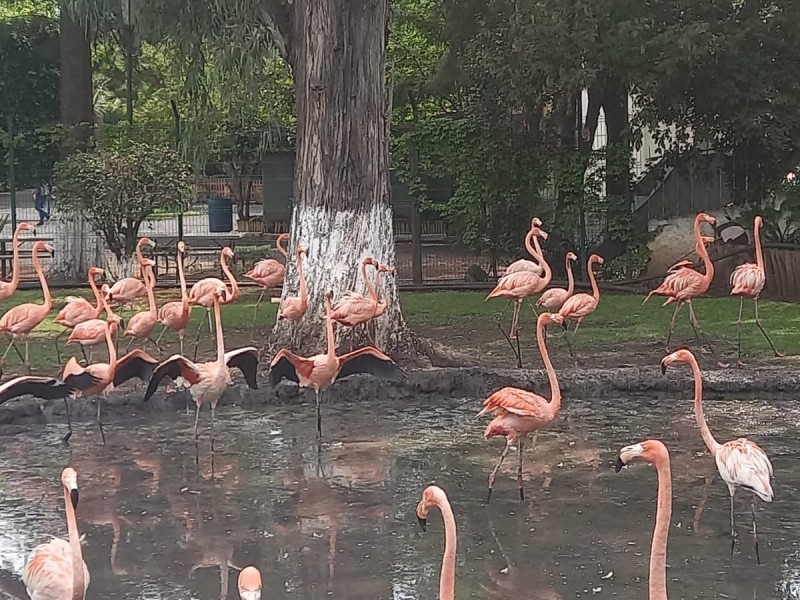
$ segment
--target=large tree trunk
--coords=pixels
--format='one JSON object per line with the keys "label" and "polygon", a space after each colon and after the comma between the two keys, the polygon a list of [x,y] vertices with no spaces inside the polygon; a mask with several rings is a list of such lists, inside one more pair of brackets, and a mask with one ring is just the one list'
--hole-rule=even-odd
{"label": "large tree trunk", "polygon": [[[62,157],[74,151],[87,149],[90,143],[94,117],[92,94],[92,71],[90,43],[85,29],[62,4],[60,12],[60,98],[61,120],[66,132],[62,150]],[[57,199],[53,206],[55,220],[54,243],[56,250],[48,275],[57,281],[84,281],[90,264],[94,264],[98,257],[97,239],[80,213],[68,216],[59,211]]]}
{"label": "large tree trunk", "polygon": [[[298,33],[293,45],[292,60],[295,74],[298,115],[298,145],[295,165],[294,190],[295,201],[291,229],[292,250],[297,243],[308,246],[306,269],[309,297],[309,308],[307,317],[296,323],[280,321],[274,329],[276,343],[306,355],[324,351],[324,294],[332,290],[335,300],[348,290],[367,292],[358,270],[365,255],[391,266],[396,263],[389,192],[388,123],[389,115],[385,77],[385,65],[389,0],[310,0],[295,3],[294,31]],[[385,278],[389,309],[376,322],[376,344],[387,352],[407,353],[408,333],[399,303],[398,290],[392,278]],[[285,279],[284,295],[297,293],[297,269],[291,260]],[[338,328],[338,336],[351,334],[343,328]]]}

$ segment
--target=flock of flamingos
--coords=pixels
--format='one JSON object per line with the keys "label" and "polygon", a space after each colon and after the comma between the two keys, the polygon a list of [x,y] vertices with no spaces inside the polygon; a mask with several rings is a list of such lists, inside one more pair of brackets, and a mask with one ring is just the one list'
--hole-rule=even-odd
{"label": "flock of flamingos", "polygon": [[[201,279],[188,293],[183,271],[184,245],[179,242],[177,259],[183,299],[163,305],[159,312],[155,304],[153,261],[143,256],[141,247],[154,244],[143,237],[136,247],[143,280],[129,277],[98,290],[94,278],[103,272],[93,267],[89,276],[96,304],[71,296],[55,321],[72,330],[67,342],[90,347],[106,342],[110,362],[81,364],[73,357],[66,363],[61,378],[20,376],[0,386],[0,403],[26,394],[45,399],[64,398],[70,432],[68,397],[75,395],[105,395],[132,377],[148,382],[144,399],[149,399],[165,376],[188,388],[197,406],[194,431],[196,441],[200,406],[211,405],[212,447],[215,409],[224,389],[232,383],[229,369],[238,367],[250,387],[255,389],[259,350],[252,346],[225,352],[219,305],[236,301],[240,289],[226,262],[233,254],[229,247],[222,250],[221,265],[229,284],[217,278]],[[518,451],[517,486],[523,501],[523,448],[529,437],[556,420],[562,403],[558,379],[547,349],[546,326],[559,324],[567,335],[567,325],[574,322],[573,338],[582,320],[593,313],[601,298],[592,268],[604,259],[592,254],[587,265],[593,293],[575,293],[570,266],[576,255],[567,253],[568,289],[548,288],[552,274],[537,239],[548,239],[539,219],[534,218],[524,242],[533,259],[513,262],[488,297],[505,297],[514,307],[509,342],[518,338],[521,302],[531,295],[542,293],[536,304],[548,311],[537,315],[536,338],[552,394],[549,400],[530,391],[505,386],[488,397],[478,415],[493,415],[483,437],[504,436],[506,444],[488,479],[488,503],[498,471],[515,443]],[[387,310],[380,275],[394,270],[366,257],[360,268],[370,296],[349,292],[334,304],[330,292],[325,297],[327,352],[306,358],[282,349],[269,364],[272,385],[285,378],[315,390],[318,434],[321,438],[320,394],[338,379],[358,372],[402,382],[407,375],[387,356],[371,345],[337,356],[332,323],[358,328]],[[667,355],[661,362],[662,372],[675,363],[688,363],[694,375],[694,412],[701,436],[730,492],[731,555],[736,541],[734,497],[738,489],[750,493],[756,559],[760,563],[756,525],[755,497],[771,503],[773,470],[767,454],[755,443],[743,437],[720,444],[713,436],[703,414],[701,370],[692,352],[683,349]],[[33,600],[76,600],[85,598],[90,573],[83,560],[75,512],[78,504],[77,472],[69,466],[61,472],[69,541],[56,538],[33,549],[22,575],[27,591]],[[658,502],[650,556],[649,599],[666,600],[666,558],[672,499],[669,451],[660,440],[647,440],[620,449],[615,470],[637,461],[654,464],[658,474]],[[690,321],[697,335],[700,329],[691,302],[708,290],[714,271],[705,246],[715,238],[701,234],[702,222],[715,224],[712,216],[702,213],[694,220],[695,249],[705,264],[705,274],[694,270],[689,260],[672,265],[664,282],[647,296],[659,295],[676,304],[667,339],[667,349],[680,306],[688,304]],[[37,253],[53,249],[39,240],[33,245],[33,261],[43,289],[44,304],[20,304],[0,317],[0,330],[12,337],[2,361],[13,347],[28,366],[27,336],[52,309],[52,301]],[[123,335],[159,346],[151,337],[157,322],[179,334],[180,352],[161,362],[137,348],[117,359],[115,336],[125,323],[110,307],[111,301],[124,308],[146,295],[150,310],[131,315]],[[429,510],[438,506],[445,522],[445,547],[440,579],[440,599],[455,599],[456,524],[446,493],[434,484],[424,489],[416,514],[424,531]],[[193,361],[183,355],[183,341],[192,305],[206,308],[210,328],[213,309],[216,324],[217,360],[196,364],[197,336]],[[772,346],[758,319],[757,301],[766,281],[759,234],[760,216],[754,223],[756,263],[740,265],[731,276],[732,294],[741,296],[739,323],[744,297],[755,299],[756,323]],[[307,249],[298,243],[295,253],[300,277],[299,296],[282,299],[278,317],[295,320],[305,317],[308,301],[301,260]],[[266,290],[283,284],[284,264],[267,258],[245,275],[263,288],[256,310]],[[241,571],[237,585],[242,600],[261,599],[261,577],[257,568],[250,566]],[[34,229],[23,222],[14,233],[14,280],[0,285],[0,300],[12,296],[18,283],[19,232]],[[25,339],[25,358],[14,345],[18,338]],[[282,235],[277,246],[286,258],[289,252],[281,246],[290,236]],[[368,279],[367,266],[375,267],[376,281]],[[97,420],[104,443],[98,397]]]}

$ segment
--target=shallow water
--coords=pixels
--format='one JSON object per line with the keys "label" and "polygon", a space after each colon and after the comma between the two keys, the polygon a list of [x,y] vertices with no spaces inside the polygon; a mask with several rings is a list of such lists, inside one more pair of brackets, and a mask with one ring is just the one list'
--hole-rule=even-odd
{"label": "shallow water", "polygon": [[419,530],[414,511],[424,485],[435,480],[450,496],[458,524],[457,597],[547,599],[597,598],[638,599],[647,597],[647,569],[656,490],[654,469],[640,464],[615,474],[612,466],[621,445],[659,436],[671,450],[674,500],[669,552],[668,586],[671,598],[800,599],[800,532],[797,527],[799,471],[796,450],[799,410],[789,403],[771,406],[760,400],[709,400],[706,413],[720,442],[745,433],[771,455],[776,474],[776,501],[759,505],[758,521],[762,566],[754,560],[748,496],[742,494],[737,503],[739,540],[734,558],[730,558],[728,494],[695,428],[689,399],[568,400],[555,426],[539,433],[536,448],[525,448],[526,502],[519,502],[515,479],[516,457],[510,454],[487,509],[486,478],[502,448],[502,439],[482,440],[486,420],[474,418],[480,399],[422,401],[417,405],[323,405],[323,430],[329,442],[317,453],[312,405],[271,407],[263,413],[220,406],[212,471],[207,412],[196,466],[191,417],[179,414],[107,424],[108,447],[102,447],[92,423],[78,424],[69,450],[58,444],[65,427],[56,423],[0,442],[0,590],[25,596],[18,579],[29,551],[49,534],[67,536],[58,474],[69,463],[78,470],[81,493],[78,518],[91,579],[88,598],[139,599],[237,598],[235,566],[254,564],[262,568],[267,598],[428,599],[437,597],[444,529],[438,511],[431,512],[427,534]]}

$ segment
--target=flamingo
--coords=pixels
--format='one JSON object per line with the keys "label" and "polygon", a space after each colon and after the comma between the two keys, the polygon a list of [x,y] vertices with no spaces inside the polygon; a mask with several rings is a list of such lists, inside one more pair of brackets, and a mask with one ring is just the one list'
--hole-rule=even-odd
{"label": "flamingo", "polygon": [[0,386],[0,404],[21,396],[30,395],[36,398],[47,400],[64,399],[65,409],[68,425],[68,432],[62,440],[65,444],[72,435],[71,423],[68,398],[79,389],[87,388],[97,383],[97,379],[89,373],[67,376],[63,381],[52,377],[30,376],[21,376],[8,381]]}
{"label": "flamingo", "polygon": [[136,339],[147,340],[154,344],[160,353],[160,345],[150,337],[158,320],[158,312],[156,304],[154,288],[155,284],[155,278],[153,270],[155,263],[149,259],[145,259],[145,264],[143,268],[143,274],[147,291],[149,309],[135,314],[130,318],[127,328],[122,335],[132,337],[125,351],[129,351],[131,346]]}
{"label": "flamingo", "polygon": [[19,249],[21,244],[19,240],[19,236],[22,231],[30,231],[35,235],[36,231],[34,226],[26,222],[20,222],[17,226],[12,237],[12,249],[13,253],[12,266],[12,278],[10,282],[6,282],[0,281],[0,301],[6,300],[12,296],[18,288],[20,277]]}
{"label": "flamingo", "polygon": [[550,311],[558,311],[563,305],[566,300],[573,295],[574,289],[574,278],[571,265],[573,261],[577,260],[577,256],[572,252],[568,252],[565,259],[568,282],[568,289],[558,288],[550,288],[544,291],[537,301],[535,306],[541,306]]}
{"label": "flamingo", "polygon": [[237,586],[241,600],[261,600],[261,594],[262,586],[261,575],[258,569],[253,566],[248,566],[241,571],[238,578]]}
{"label": "flamingo", "polygon": [[[245,277],[255,282],[262,290],[254,310],[253,330],[255,328],[258,308],[263,298],[264,293],[270,288],[275,287],[283,283],[285,275],[285,265],[274,259],[269,258],[257,262],[252,270],[244,274]],[[276,241],[276,249],[283,255],[284,260],[288,260],[288,250],[280,244],[288,241],[290,236],[287,232],[279,235]]]}
{"label": "flamingo", "polygon": [[417,505],[416,512],[419,524],[423,531],[427,531],[427,517],[431,508],[438,507],[442,515],[445,527],[445,545],[440,576],[439,593],[439,600],[454,600],[455,594],[455,563],[457,544],[457,528],[453,512],[447,496],[443,489],[435,485],[430,485],[423,490],[421,501]]}
{"label": "flamingo", "polygon": [[662,373],[666,373],[667,367],[677,362],[683,362],[690,365],[694,379],[694,406],[695,416],[703,441],[715,460],[719,474],[728,487],[730,499],[731,539],[731,557],[733,554],[736,540],[734,498],[736,491],[741,488],[751,493],[751,511],[753,519],[753,533],[756,557],[759,565],[760,560],[756,525],[755,496],[766,502],[772,502],[774,495],[771,481],[773,477],[773,467],[766,453],[755,443],[745,438],[739,438],[720,445],[710,431],[703,412],[702,399],[703,384],[701,371],[695,357],[689,350],[681,349],[662,359],[661,365]]}
{"label": "flamingo", "polygon": [[[346,292],[332,307],[332,320],[353,330],[358,326],[367,322],[375,317],[378,306],[378,298],[375,288],[366,271],[368,265],[378,268],[379,264],[373,257],[365,257],[361,263],[360,271],[370,297],[357,292],[351,291]],[[351,351],[353,341],[351,336]]]}
{"label": "flamingo", "polygon": [[[39,257],[39,251],[45,251],[52,255],[54,248],[43,241],[36,241],[32,250],[33,264],[41,285],[44,298],[43,304],[27,303],[18,305],[8,310],[0,319],[0,331],[9,334],[11,338],[10,344],[0,359],[0,374],[5,363],[6,357],[12,345],[30,374],[31,370],[29,359],[29,336],[33,329],[43,322],[52,307],[52,299]],[[24,360],[15,344],[17,337],[23,337],[25,341],[25,355]]]}
{"label": "flamingo", "polygon": [[194,430],[194,436],[196,444],[198,439],[198,426],[200,409],[203,404],[211,404],[212,451],[214,442],[213,433],[216,407],[226,387],[231,383],[229,368],[240,368],[249,387],[257,390],[256,376],[258,363],[258,349],[254,347],[244,347],[226,353],[225,350],[220,311],[221,300],[226,291],[224,284],[222,286],[213,292],[216,326],[217,360],[208,362],[196,363],[181,355],[176,354],[159,364],[152,373],[144,397],[145,402],[149,401],[163,379],[167,377],[173,380],[181,379],[189,386],[190,392],[196,404],[196,416]]}
{"label": "flamingo", "polygon": [[[522,271],[528,271],[541,276],[545,272],[541,264],[527,259],[520,259],[510,264],[505,270],[504,275]],[[537,217],[533,217],[531,221],[531,227],[524,240],[527,249],[531,239],[533,238],[535,229],[541,229],[543,222]],[[528,249],[529,253],[538,259],[538,255],[532,252]]]}
{"label": "flamingo", "polygon": [[557,378],[545,342],[546,326],[555,323],[562,324],[563,318],[559,314],[543,313],[538,316],[536,330],[539,349],[545,366],[551,391],[551,398],[549,402],[544,398],[530,391],[512,387],[505,387],[493,393],[484,401],[482,410],[477,415],[491,414],[495,417],[488,425],[484,433],[485,440],[497,435],[506,437],[506,445],[497,464],[489,476],[487,504],[490,500],[493,487],[498,470],[506,457],[513,443],[517,440],[519,458],[517,476],[520,499],[524,501],[524,494],[522,474],[523,454],[524,445],[528,435],[552,423],[558,415],[561,404],[561,394]]}
{"label": "flamingo", "polygon": [[162,325],[162,330],[154,345],[158,346],[160,341],[167,329],[178,332],[179,338],[179,346],[180,354],[184,353],[184,341],[185,333],[191,314],[191,307],[188,296],[184,270],[184,258],[186,254],[186,248],[183,241],[179,241],[177,245],[177,266],[181,289],[181,301],[168,302],[161,307],[159,314],[159,319]]}
{"label": "flamingo", "polygon": [[78,390],[75,395],[97,395],[97,413],[96,417],[103,443],[106,444],[101,418],[101,397],[106,399],[111,390],[132,378],[137,377],[143,380],[147,380],[158,361],[139,349],[135,349],[118,360],[115,345],[110,334],[110,325],[106,322],[103,327],[109,355],[109,363],[93,363],[84,368],[80,366],[75,358],[71,357],[66,364],[63,371],[62,378],[65,382],[70,376],[79,376],[87,372],[96,380],[92,385]]}
{"label": "flamingo", "polygon": [[76,471],[70,466],[62,470],[61,481],[64,493],[65,508],[69,542],[59,538],[54,538],[47,543],[39,545],[32,551],[24,568],[22,577],[27,593],[32,600],[84,600],[90,581],[89,571],[83,559],[76,515],[79,497]]}
{"label": "flamingo", "polygon": [[600,256],[596,254],[592,254],[589,258],[587,265],[587,269],[592,289],[592,294],[582,293],[576,294],[568,298],[559,310],[558,314],[563,318],[564,336],[568,343],[570,354],[575,358],[575,353],[567,335],[568,321],[575,321],[576,325],[573,331],[573,338],[576,336],[578,328],[585,317],[594,312],[599,304],[600,298],[600,293],[593,267],[594,264],[604,265],[604,259]]}
{"label": "flamingo", "polygon": [[[704,221],[714,226],[717,220],[712,216],[701,212],[696,216],[693,227],[696,244],[696,250],[705,264],[705,275],[701,274],[688,266],[675,265],[660,286],[649,292],[644,300],[643,305],[652,295],[666,296],[667,298],[662,307],[672,302],[677,302],[676,307],[669,328],[666,346],[668,352],[676,318],[682,305],[687,304],[689,308],[689,319],[699,344],[700,341],[700,326],[696,318],[692,304],[692,300],[705,294],[713,280],[714,274],[714,266],[708,254],[705,244],[707,237],[701,234],[701,225]],[[716,354],[709,342],[709,347],[716,360]]]}
{"label": "flamingo", "polygon": [[367,373],[387,380],[401,382],[407,379],[406,373],[389,357],[373,346],[363,347],[340,356],[336,355],[331,301],[333,292],[328,292],[325,297],[327,352],[309,357],[301,357],[285,349],[280,350],[270,363],[269,377],[272,387],[276,386],[284,378],[298,383],[300,387],[312,387],[315,392],[317,423],[317,439],[322,437],[320,403],[320,392],[327,390],[335,381],[357,373]]}
{"label": "flamingo", "polygon": [[60,352],[58,346],[59,339],[70,330],[80,323],[93,319],[97,319],[104,309],[103,300],[97,287],[95,280],[96,275],[104,275],[104,270],[97,267],[91,267],[88,271],[88,276],[89,284],[94,294],[96,305],[94,306],[84,298],[69,296],[66,299],[66,304],[57,315],[55,319],[56,323],[60,324],[66,328],[55,339],[55,345],[57,353],[57,362],[61,363]]}
{"label": "flamingo", "polygon": [[116,336],[120,326],[124,327],[124,321],[117,315],[112,310],[107,300],[109,286],[105,284],[101,287],[100,293],[104,308],[107,314],[107,320],[98,319],[92,319],[76,325],[68,337],[66,344],[79,344],[83,353],[83,348],[89,346],[89,355],[87,360],[87,364],[92,362],[92,350],[94,346],[101,344],[105,341],[105,328],[108,323],[112,337]]}
{"label": "flamingo", "polygon": [[[206,309],[209,331],[213,330],[211,319],[211,310],[214,304],[214,296],[215,290],[219,290],[221,286],[226,289],[226,284],[220,279],[215,277],[203,278],[194,284],[189,293],[189,305],[201,305]],[[227,246],[222,249],[220,257],[220,266],[232,288],[220,300],[223,305],[236,301],[239,295],[239,289],[238,284],[228,265],[227,261],[235,256],[233,250]],[[201,318],[197,332],[193,359],[196,360],[200,335],[204,322]]]}
{"label": "flamingo", "polygon": [[299,282],[299,297],[293,296],[288,296],[280,301],[280,305],[278,313],[278,319],[287,319],[291,321],[296,321],[300,319],[305,315],[308,305],[308,296],[302,261],[302,256],[308,249],[303,246],[298,246],[296,250]]}
{"label": "flamingo", "polygon": [[766,277],[760,235],[760,230],[763,224],[762,216],[755,216],[753,229],[756,263],[747,263],[737,266],[731,275],[730,282],[732,287],[731,295],[738,295],[740,299],[739,315],[737,321],[738,355],[739,364],[741,361],[741,329],[743,306],[745,297],[753,299],[755,308],[755,323],[768,342],[776,357],[782,356],[777,350],[761,324],[758,311],[758,299],[765,285]]}
{"label": "flamingo", "polygon": [[[131,305],[139,298],[147,295],[147,290],[146,283],[135,277],[126,277],[115,282],[108,291],[107,296],[107,300],[116,302],[122,307]],[[137,242],[135,250],[143,279],[145,276],[144,270],[145,266],[145,260],[142,254],[142,245],[148,245],[151,249],[155,247],[155,242],[146,237],[142,237]]]}
{"label": "flamingo", "polygon": [[615,467],[616,473],[632,462],[639,461],[650,463],[654,465],[657,471],[658,487],[657,509],[651,547],[648,583],[649,587],[649,600],[667,600],[666,569],[667,546],[672,510],[672,493],[670,459],[668,450],[662,442],[652,439],[624,447],[620,450]]}

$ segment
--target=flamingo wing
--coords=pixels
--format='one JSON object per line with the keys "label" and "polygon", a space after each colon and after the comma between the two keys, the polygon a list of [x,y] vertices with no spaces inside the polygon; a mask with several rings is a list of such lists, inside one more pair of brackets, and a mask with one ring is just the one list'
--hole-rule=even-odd
{"label": "flamingo wing", "polygon": [[53,599],[58,598],[69,598],[73,596],[72,550],[67,541],[56,538],[33,549],[22,573],[22,579],[28,593],[31,598]]}
{"label": "flamingo wing", "polygon": [[158,361],[142,350],[136,349],[128,353],[117,361],[114,373],[113,384],[116,387],[133,378],[138,378],[144,381],[149,381],[158,363]]}
{"label": "flamingo wing", "polygon": [[253,347],[244,347],[225,353],[224,357],[226,365],[230,368],[238,368],[242,373],[248,386],[252,389],[258,389],[256,379],[259,356],[259,352],[257,348]]}
{"label": "flamingo wing", "polygon": [[528,417],[538,419],[542,418],[544,415],[542,408],[548,403],[545,399],[532,392],[518,388],[510,387],[505,387],[493,393],[484,401],[482,410],[476,416],[481,416],[488,413],[496,414],[504,411],[522,417]]}
{"label": "flamingo wing", "polygon": [[774,496],[771,481],[773,474],[773,468],[767,455],[757,444],[744,438],[740,438],[723,444],[719,449],[715,457],[719,472],[725,482],[751,491],[767,502],[771,502]]}
{"label": "flamingo wing", "polygon": [[0,386],[0,405],[14,398],[26,395],[30,395],[40,399],[49,400],[62,399],[68,397],[77,389],[89,388],[97,382],[96,378],[87,372],[66,377],[66,381],[51,377],[33,376],[24,376],[13,379]]}
{"label": "flamingo wing", "polygon": [[307,379],[311,374],[314,368],[313,361],[307,358],[299,356],[287,350],[283,349],[278,352],[270,364],[269,378],[272,386],[276,386],[282,379],[286,379],[300,384],[300,375]]}
{"label": "flamingo wing", "polygon": [[336,380],[341,379],[359,373],[366,373],[378,378],[399,382],[405,382],[409,376],[389,357],[376,348],[367,346],[346,354],[339,357],[340,367]]}
{"label": "flamingo wing", "polygon": [[196,364],[181,355],[176,354],[159,364],[152,373],[145,393],[144,400],[146,402],[152,397],[162,380],[167,377],[174,381],[181,376],[190,386],[197,384],[200,380],[201,374]]}

